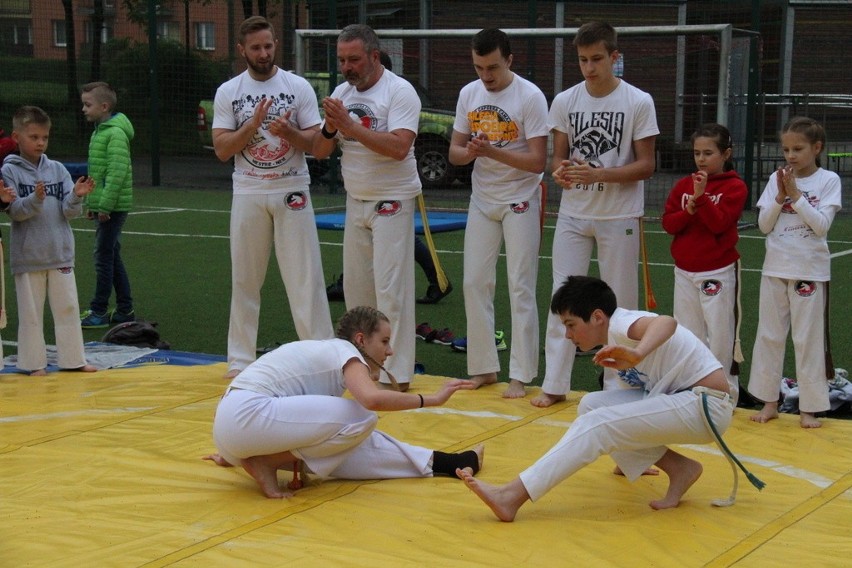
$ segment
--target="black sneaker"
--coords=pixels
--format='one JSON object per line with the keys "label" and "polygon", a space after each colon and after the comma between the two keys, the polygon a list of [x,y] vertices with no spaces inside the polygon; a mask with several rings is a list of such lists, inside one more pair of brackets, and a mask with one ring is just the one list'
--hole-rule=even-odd
{"label": "black sneaker", "polygon": [[425,295],[422,297],[417,299],[416,302],[420,304],[433,304],[437,303],[446,296],[450,294],[453,289],[452,284],[448,282],[446,291],[441,291],[440,286],[436,284],[430,284]]}
{"label": "black sneaker", "polygon": [[122,313],[117,310],[114,310],[110,317],[110,324],[118,324],[127,322],[131,322],[136,320],[134,311],[132,310],[128,313]]}
{"label": "black sneaker", "polygon": [[344,301],[343,274],[341,273],[339,277],[335,279],[333,283],[327,286],[326,290],[327,296],[328,301]]}

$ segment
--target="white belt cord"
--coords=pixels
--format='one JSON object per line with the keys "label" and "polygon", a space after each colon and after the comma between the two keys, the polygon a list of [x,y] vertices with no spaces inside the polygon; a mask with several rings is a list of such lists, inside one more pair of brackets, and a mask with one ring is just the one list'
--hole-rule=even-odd
{"label": "white belt cord", "polygon": [[730,464],[733,474],[734,482],[731,494],[727,499],[714,499],[711,504],[718,507],[727,507],[734,504],[738,487],[738,467],[743,471],[749,481],[760,491],[766,484],[747,470],[727,446],[712,421],[707,401],[708,396],[723,399],[729,398],[729,394],[717,390],[700,386],[691,389],[698,397],[702,417],[717,445]]}

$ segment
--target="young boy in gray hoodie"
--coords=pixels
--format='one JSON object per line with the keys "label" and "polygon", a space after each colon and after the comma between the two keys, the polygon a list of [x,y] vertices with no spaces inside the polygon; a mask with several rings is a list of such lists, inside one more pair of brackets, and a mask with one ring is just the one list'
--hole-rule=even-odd
{"label": "young boy in gray hoodie", "polygon": [[41,108],[23,105],[13,116],[13,137],[18,145],[20,155],[9,155],[3,160],[0,198],[11,189],[16,194],[7,209],[12,220],[11,231],[10,265],[15,281],[19,319],[18,342],[18,369],[34,376],[46,374],[47,358],[43,327],[44,302],[47,297],[53,315],[59,368],[93,373],[97,369],[86,363],[82,333],[79,321],[79,306],[74,271],[75,252],[74,239],[69,220],[82,214],[82,197],[91,192],[93,187],[91,178],[81,177],[75,184],[67,170],[61,163],[51,160],[45,155],[51,126],[50,118]]}

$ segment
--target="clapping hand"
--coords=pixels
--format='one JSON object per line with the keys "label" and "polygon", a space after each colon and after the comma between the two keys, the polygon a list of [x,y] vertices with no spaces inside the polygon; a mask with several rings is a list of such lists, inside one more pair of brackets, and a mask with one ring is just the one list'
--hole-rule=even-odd
{"label": "clapping hand", "polygon": [[10,203],[17,198],[17,192],[13,188],[5,186],[2,180],[0,180],[0,201],[6,203]]}
{"label": "clapping hand", "polygon": [[73,191],[79,198],[92,192],[94,188],[94,182],[93,178],[87,176],[83,176],[79,178],[75,184]]}

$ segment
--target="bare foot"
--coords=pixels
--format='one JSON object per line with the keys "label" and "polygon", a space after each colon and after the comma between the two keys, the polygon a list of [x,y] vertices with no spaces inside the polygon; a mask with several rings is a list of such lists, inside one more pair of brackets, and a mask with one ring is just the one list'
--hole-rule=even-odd
{"label": "bare foot", "polygon": [[504,392],[502,396],[504,398],[513,399],[520,398],[524,398],[526,394],[525,387],[525,383],[515,379],[510,379],[509,385]]}
{"label": "bare foot", "polygon": [[[478,461],[478,470],[482,469],[484,458],[484,444],[479,444],[472,449],[476,453]],[[465,467],[460,470],[464,472],[471,476],[476,475],[471,467]]]}
{"label": "bare foot", "polygon": [[497,377],[496,373],[487,373],[483,374],[477,375],[472,376],[469,380],[475,385],[473,389],[477,389],[484,385],[488,385],[493,384],[497,382]]}
{"label": "bare foot", "polygon": [[778,418],[778,402],[766,402],[761,410],[757,413],[750,416],[749,419],[759,423],[765,423],[771,420]]}
{"label": "bare foot", "polygon": [[46,376],[47,374],[46,370],[44,369],[40,369],[32,371],[31,371],[27,374],[30,376]]}
{"label": "bare foot", "polygon": [[278,467],[268,458],[271,456],[254,456],[245,459],[241,459],[241,465],[255,480],[266,497],[271,498],[279,498],[291,497],[293,493],[282,491],[278,482],[277,473]]}
{"label": "bare foot", "polygon": [[240,374],[241,370],[239,369],[232,369],[223,375],[223,378],[227,380],[231,380],[233,379]]}
{"label": "bare foot", "polygon": [[223,467],[233,467],[233,464],[224,459],[221,455],[217,453],[213,453],[202,457],[203,460],[207,460],[212,461],[217,465]]}
{"label": "bare foot", "polygon": [[822,425],[821,421],[819,421],[813,413],[800,412],[800,426],[803,428],[820,428]]}
{"label": "bare foot", "polygon": [[546,393],[542,391],[542,392],[531,400],[531,405],[541,408],[545,408],[559,402],[563,402],[567,400],[566,395],[554,395]]}
{"label": "bare foot", "polygon": [[495,486],[479,481],[466,470],[457,469],[456,474],[492,511],[502,522],[512,522],[521,506],[528,500],[529,496],[519,478],[503,486]]}
{"label": "bare foot", "polygon": [[[658,476],[660,472],[658,469],[650,467],[643,471],[642,476]],[[616,465],[613,470],[613,474],[621,476],[624,476],[624,474],[620,467]]]}
{"label": "bare foot", "polygon": [[686,491],[698,480],[703,471],[703,466],[698,462],[669,449],[656,464],[669,476],[669,485],[666,496],[662,499],[649,502],[652,509],[659,510],[677,507]]}
{"label": "bare foot", "polygon": [[69,371],[82,372],[90,373],[98,371],[97,367],[87,364],[80,367],[70,369],[66,369]]}

